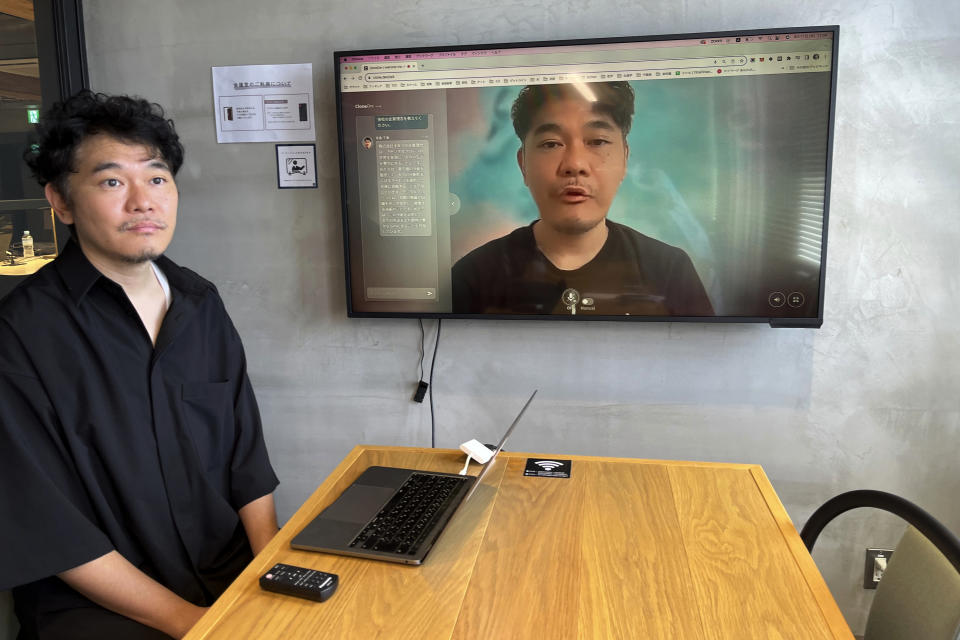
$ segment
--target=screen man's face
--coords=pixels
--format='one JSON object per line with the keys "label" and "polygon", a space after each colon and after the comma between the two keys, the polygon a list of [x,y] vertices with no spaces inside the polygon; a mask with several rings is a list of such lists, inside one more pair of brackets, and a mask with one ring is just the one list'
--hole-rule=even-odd
{"label": "screen man's face", "polygon": [[548,100],[535,115],[517,157],[524,179],[538,208],[542,222],[561,233],[578,234],[591,230],[604,220],[625,174],[629,150],[622,131],[610,117],[593,109],[593,103],[574,95]]}

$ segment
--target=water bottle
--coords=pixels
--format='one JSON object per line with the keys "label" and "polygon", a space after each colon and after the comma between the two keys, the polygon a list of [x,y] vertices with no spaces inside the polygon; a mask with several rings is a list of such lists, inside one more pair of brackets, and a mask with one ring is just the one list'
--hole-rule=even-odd
{"label": "water bottle", "polygon": [[23,258],[34,258],[34,241],[31,235],[29,229],[23,232],[22,240]]}

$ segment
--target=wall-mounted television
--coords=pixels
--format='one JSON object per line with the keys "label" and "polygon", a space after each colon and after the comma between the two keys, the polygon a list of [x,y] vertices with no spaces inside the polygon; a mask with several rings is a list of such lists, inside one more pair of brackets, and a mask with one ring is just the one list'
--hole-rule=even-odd
{"label": "wall-mounted television", "polygon": [[403,317],[735,322],[764,322],[775,326],[820,327],[823,319],[825,258],[837,72],[838,26],[822,26],[639,37],[336,52],[336,91],[348,311],[352,317]]}

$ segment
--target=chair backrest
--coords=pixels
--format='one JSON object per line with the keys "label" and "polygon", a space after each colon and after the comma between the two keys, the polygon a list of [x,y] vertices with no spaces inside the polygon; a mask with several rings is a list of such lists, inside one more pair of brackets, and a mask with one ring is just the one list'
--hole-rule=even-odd
{"label": "chair backrest", "polygon": [[864,640],[960,640],[960,573],[936,547],[920,532],[910,525],[895,549],[877,589],[867,621]]}
{"label": "chair backrest", "polygon": [[13,640],[16,636],[19,630],[19,626],[13,608],[13,601],[10,591],[0,591],[0,640]]}

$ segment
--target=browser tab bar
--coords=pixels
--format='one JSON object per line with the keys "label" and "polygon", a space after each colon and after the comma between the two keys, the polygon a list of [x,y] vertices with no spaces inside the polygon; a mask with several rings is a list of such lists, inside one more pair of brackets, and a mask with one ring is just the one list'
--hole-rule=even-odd
{"label": "browser tab bar", "polygon": [[547,54],[544,49],[482,49],[458,51],[423,52],[344,57],[340,59],[341,92],[501,86],[621,80],[634,81],[657,79],[828,72],[832,69],[830,33],[810,32],[715,37],[695,40],[611,44],[584,46],[550,47]]}

